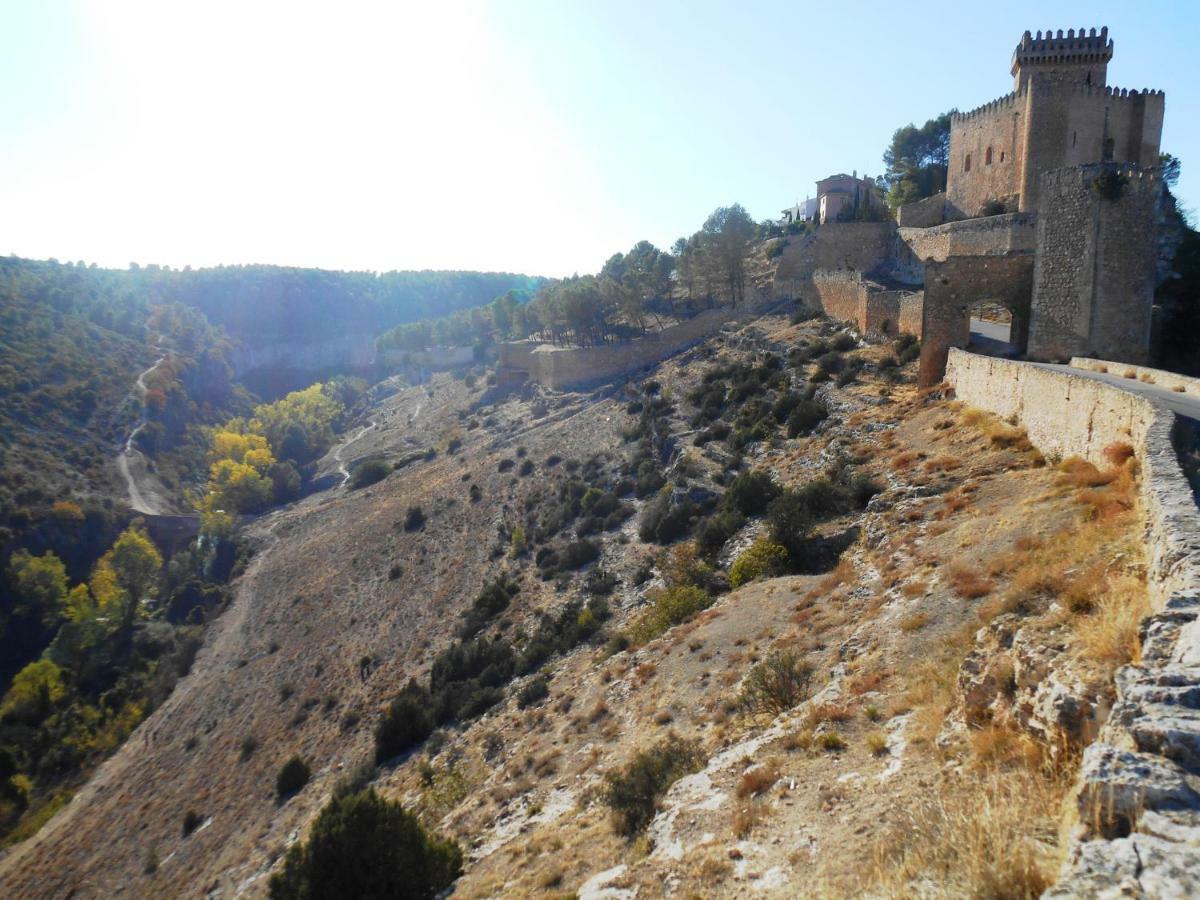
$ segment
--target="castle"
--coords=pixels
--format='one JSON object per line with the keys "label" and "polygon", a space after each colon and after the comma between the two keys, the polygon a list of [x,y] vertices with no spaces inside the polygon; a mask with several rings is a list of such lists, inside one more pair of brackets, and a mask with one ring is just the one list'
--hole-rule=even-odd
{"label": "castle", "polygon": [[882,334],[911,330],[923,339],[921,381],[930,385],[941,379],[950,347],[965,347],[971,340],[971,314],[982,307],[1005,308],[1009,316],[1008,353],[1048,361],[1086,355],[1140,364],[1149,358],[1163,186],[1157,170],[1165,101],[1162,91],[1120,89],[1107,85],[1107,68],[1114,49],[1107,28],[1024,34],[1011,57],[1012,92],[972,111],[952,115],[946,191],[899,208],[896,222],[829,222],[786,248],[776,274],[775,293],[816,306],[832,316],[854,320],[862,330]]}

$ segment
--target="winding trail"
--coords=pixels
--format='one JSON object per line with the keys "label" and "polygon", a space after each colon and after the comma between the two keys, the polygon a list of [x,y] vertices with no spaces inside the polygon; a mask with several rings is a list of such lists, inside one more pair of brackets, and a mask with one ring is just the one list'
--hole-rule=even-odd
{"label": "winding trail", "polygon": [[348,482],[350,475],[347,465],[342,456],[344,451],[367,434],[378,427],[378,423],[374,421],[370,421],[368,425],[362,426],[356,434],[338,446],[334,452],[333,457],[338,464],[338,471],[342,478],[341,484],[344,485]]}
{"label": "winding trail", "polygon": [[145,399],[147,391],[146,378],[158,368],[168,357],[164,352],[151,366],[138,375],[135,385],[136,400],[141,409],[138,422],[127,438],[124,448],[117,458],[117,468],[126,482],[130,508],[139,513],[150,515],[162,515],[170,513],[169,505],[150,481],[148,461],[145,456],[135,445],[136,438],[148,423],[145,414]]}

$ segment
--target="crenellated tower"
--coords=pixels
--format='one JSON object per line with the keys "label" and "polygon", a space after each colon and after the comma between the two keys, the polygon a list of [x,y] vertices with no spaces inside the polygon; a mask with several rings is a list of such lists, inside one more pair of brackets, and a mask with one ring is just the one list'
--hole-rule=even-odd
{"label": "crenellated tower", "polygon": [[1107,83],[1107,66],[1113,55],[1114,46],[1105,25],[1099,32],[1093,27],[1086,34],[1084,29],[1068,29],[1066,34],[1060,29],[1056,33],[1038,31],[1035,36],[1026,30],[1013,54],[1011,70],[1014,93],[1027,89],[1030,80],[1036,76],[1102,87]]}

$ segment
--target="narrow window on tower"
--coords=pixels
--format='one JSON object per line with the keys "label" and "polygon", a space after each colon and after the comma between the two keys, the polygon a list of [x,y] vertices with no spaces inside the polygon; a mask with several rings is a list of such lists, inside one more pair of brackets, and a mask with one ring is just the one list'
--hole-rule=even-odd
{"label": "narrow window on tower", "polygon": [[988,147],[985,152],[985,165],[992,165],[992,160],[993,152],[991,147]]}
{"label": "narrow window on tower", "polygon": [[970,172],[971,168],[971,155],[967,154],[965,158],[964,167],[964,172]]}
{"label": "narrow window on tower", "polygon": [[1076,146],[1077,132],[1073,132],[1072,141],[1072,145],[1073,149]]}

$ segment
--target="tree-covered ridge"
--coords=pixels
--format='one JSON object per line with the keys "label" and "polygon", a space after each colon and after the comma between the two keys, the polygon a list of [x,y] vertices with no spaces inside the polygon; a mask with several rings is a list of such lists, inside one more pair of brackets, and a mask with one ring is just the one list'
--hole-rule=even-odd
{"label": "tree-covered ridge", "polygon": [[19,667],[0,699],[0,846],[30,835],[69,798],[72,790],[169,694],[178,678],[187,672],[200,642],[200,625],[224,598],[219,582],[228,574],[228,552],[218,543],[176,554],[167,566],[148,534],[136,526],[123,531],[93,565],[89,576],[73,585],[66,566],[52,550],[35,555],[23,549],[12,554],[6,569],[16,602],[0,616],[0,646],[7,668]]}
{"label": "tree-covered ridge", "polygon": [[779,230],[772,222],[755,223],[739,203],[716,209],[694,235],[677,240],[669,253],[644,240],[637,243],[626,253],[616,253],[605,262],[598,274],[544,281],[534,292],[511,290],[484,305],[437,318],[398,326],[376,338],[377,349],[417,353],[429,348],[480,345],[496,340],[514,340],[534,336],[559,343],[590,346],[641,336],[651,324],[661,327],[667,319],[695,314],[702,303],[709,308],[724,301],[735,305],[746,298],[748,277],[747,264],[756,244]]}
{"label": "tree-covered ridge", "polygon": [[519,274],[452,271],[343,272],[315,269],[254,265],[195,270],[145,270],[131,273],[131,278],[151,291],[197,309],[231,336],[253,346],[268,346],[274,343],[311,343],[342,333],[373,334],[403,323],[436,318],[457,310],[481,306],[510,290],[534,291],[542,279]]}

